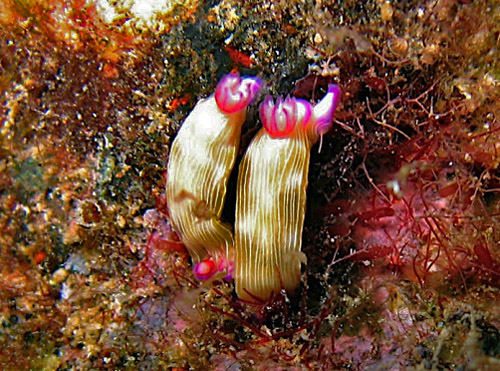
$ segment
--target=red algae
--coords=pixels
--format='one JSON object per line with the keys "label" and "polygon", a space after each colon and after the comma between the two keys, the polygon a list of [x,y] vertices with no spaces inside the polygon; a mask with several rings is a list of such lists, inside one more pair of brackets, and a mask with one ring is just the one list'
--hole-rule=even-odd
{"label": "red algae", "polygon": [[[465,278],[484,277],[485,270],[492,274],[488,279],[494,285],[498,280],[498,271],[494,272],[493,267],[497,265],[487,249],[477,243],[484,238],[488,224],[483,225],[477,204],[468,206],[464,211],[459,200],[454,200],[452,196],[458,196],[458,186],[454,187],[455,193],[437,192],[438,184],[426,183],[422,190],[422,182],[406,180],[402,186],[393,178],[380,187],[381,194],[375,189],[364,195],[362,201],[354,202],[345,222],[351,225],[353,238],[358,250],[352,254],[352,259],[368,261],[377,268],[383,267],[374,259],[384,258],[384,263],[388,268],[401,273],[402,277],[425,285],[429,282],[433,285],[449,285],[450,281],[455,281],[458,286],[466,285]],[[481,267],[477,265],[478,257],[486,264]],[[412,177],[418,178],[421,171],[416,171]],[[398,195],[390,194],[398,186]]]}

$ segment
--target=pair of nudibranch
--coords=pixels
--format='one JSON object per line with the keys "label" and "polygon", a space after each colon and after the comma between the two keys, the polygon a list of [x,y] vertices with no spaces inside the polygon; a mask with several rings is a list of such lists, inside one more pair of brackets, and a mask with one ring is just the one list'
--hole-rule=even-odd
{"label": "pair of nudibranch", "polygon": [[284,100],[280,97],[276,102],[268,95],[261,104],[259,111],[263,126],[249,146],[239,168],[234,234],[230,225],[220,220],[225,199],[227,183],[236,158],[247,107],[256,96],[262,84],[260,79],[253,77],[241,77],[237,74],[230,74],[223,77],[216,88],[215,94],[198,102],[181,127],[171,147],[167,169],[166,197],[171,223],[190,253],[194,264],[194,273],[200,279],[207,279],[220,270],[235,278],[237,296],[251,301],[267,299],[284,288],[288,291],[294,290],[300,282],[301,263],[305,261],[305,255],[301,253],[302,233],[305,212],[307,179],[311,146],[332,126],[333,115],[340,97],[340,88],[331,83],[324,98],[314,106],[304,100],[288,97]]}

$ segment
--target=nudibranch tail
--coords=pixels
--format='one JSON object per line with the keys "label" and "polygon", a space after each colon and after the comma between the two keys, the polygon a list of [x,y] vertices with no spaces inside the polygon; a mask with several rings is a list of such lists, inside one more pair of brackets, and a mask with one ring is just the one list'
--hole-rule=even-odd
{"label": "nudibranch tail", "polygon": [[309,103],[300,99],[294,98],[287,96],[284,101],[280,95],[275,104],[271,96],[267,96],[261,104],[259,108],[259,112],[262,124],[266,131],[274,138],[280,138],[287,137],[296,127],[300,123],[307,123],[312,115],[312,108]]}
{"label": "nudibranch tail", "polygon": [[233,262],[224,257],[220,257],[216,262],[213,257],[209,257],[198,263],[193,266],[193,272],[195,277],[200,280],[207,280],[219,272],[226,272],[224,279],[232,279],[233,269]]}
{"label": "nudibranch tail", "polygon": [[193,272],[196,278],[200,280],[206,280],[213,276],[217,271],[217,265],[215,261],[211,258],[207,258],[202,261],[198,263],[196,263],[193,267]]}
{"label": "nudibranch tail", "polygon": [[230,73],[232,74],[225,75],[218,84],[215,91],[215,99],[219,108],[226,113],[233,113],[241,110],[247,107],[253,100],[257,94],[262,84],[262,80],[256,77],[242,77],[237,73]]}
{"label": "nudibranch tail", "polygon": [[334,84],[329,84],[327,93],[320,102],[315,105],[313,109],[313,114],[314,118],[312,122],[317,135],[321,135],[329,131],[332,125],[333,120],[333,116],[337,106],[340,100],[341,95],[341,91],[338,85]]}

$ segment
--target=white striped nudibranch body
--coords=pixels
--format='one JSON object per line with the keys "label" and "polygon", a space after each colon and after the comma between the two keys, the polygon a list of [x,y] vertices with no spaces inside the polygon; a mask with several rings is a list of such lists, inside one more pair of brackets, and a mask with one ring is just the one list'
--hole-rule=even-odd
{"label": "white striped nudibranch body", "polygon": [[251,143],[240,165],[237,188],[237,198],[235,228],[235,282],[237,294],[240,298],[252,301],[265,301],[283,288],[291,293],[300,283],[301,263],[306,263],[306,256],[301,252],[302,234],[306,205],[306,193],[310,151],[312,146],[331,126],[334,112],[340,97],[340,90],[337,85],[332,84],[324,98],[314,108],[306,101],[287,97],[284,101],[280,98],[275,104],[269,96],[260,106],[260,115],[264,128],[260,130]]}
{"label": "white striped nudibranch body", "polygon": [[227,182],[234,164],[239,145],[242,124],[245,122],[246,108],[251,102],[259,90],[261,83],[260,79],[248,77],[243,78],[236,74],[228,74],[219,82],[214,95],[199,101],[184,122],[171,146],[167,168],[166,196],[170,222],[187,248],[193,260],[195,276],[200,279],[207,279],[218,270],[230,272],[229,262],[233,260],[233,235],[231,226],[220,220],[225,199]]}

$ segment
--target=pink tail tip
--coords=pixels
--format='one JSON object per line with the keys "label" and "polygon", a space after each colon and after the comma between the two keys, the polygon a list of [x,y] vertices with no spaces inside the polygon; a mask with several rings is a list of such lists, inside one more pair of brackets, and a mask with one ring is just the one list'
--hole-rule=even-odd
{"label": "pink tail tip", "polygon": [[314,106],[313,113],[314,117],[314,121],[313,125],[315,126],[316,132],[319,135],[326,133],[331,128],[335,111],[338,104],[340,100],[341,95],[341,91],[338,85],[334,84],[329,84],[327,93],[323,99]]}
{"label": "pink tail tip", "polygon": [[200,280],[206,280],[213,276],[217,271],[216,263],[210,258],[208,258],[194,265],[193,270],[193,272],[196,278]]}
{"label": "pink tail tip", "polygon": [[295,98],[286,97],[284,101],[282,97],[277,98],[276,105],[271,96],[267,96],[261,104],[259,108],[259,112],[262,123],[265,129],[271,137],[278,138],[282,138],[288,136],[300,122],[307,123],[312,115],[312,107],[308,102]]}
{"label": "pink tail tip", "polygon": [[209,257],[204,260],[194,265],[193,270],[195,277],[199,280],[207,280],[211,278],[215,274],[218,272],[225,272],[227,273],[224,278],[228,280],[232,279],[232,275],[234,267],[233,261],[229,261],[225,258],[220,258],[216,261],[211,257]]}
{"label": "pink tail tip", "polygon": [[262,80],[256,77],[242,77],[237,73],[230,73],[232,74],[225,75],[218,84],[215,91],[215,98],[218,106],[223,112],[232,113],[239,111],[247,107],[255,97],[262,86]]}

